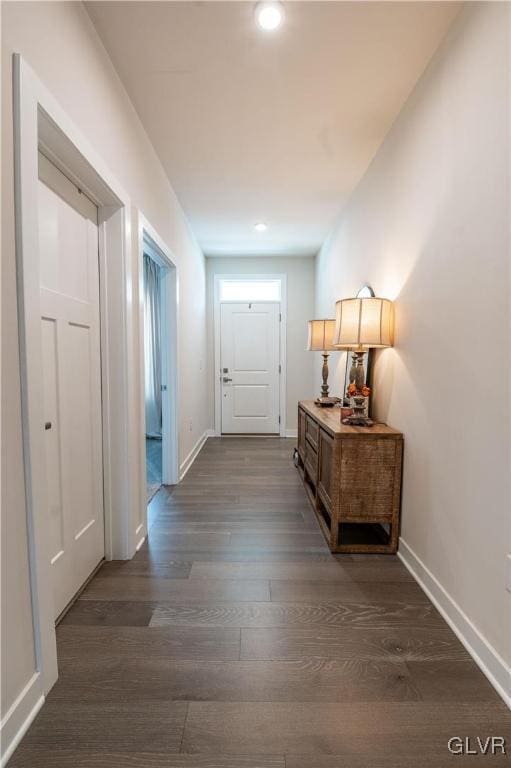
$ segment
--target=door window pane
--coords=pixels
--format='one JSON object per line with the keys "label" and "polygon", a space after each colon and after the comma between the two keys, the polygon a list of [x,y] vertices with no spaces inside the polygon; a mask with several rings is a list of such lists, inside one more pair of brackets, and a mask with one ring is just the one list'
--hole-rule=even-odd
{"label": "door window pane", "polygon": [[225,279],[220,281],[220,301],[280,301],[281,297],[281,284],[279,279],[243,280],[235,280]]}

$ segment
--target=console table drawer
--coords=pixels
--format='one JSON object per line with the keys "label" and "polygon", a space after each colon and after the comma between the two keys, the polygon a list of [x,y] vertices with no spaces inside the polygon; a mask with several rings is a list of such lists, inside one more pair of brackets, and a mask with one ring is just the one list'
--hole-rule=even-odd
{"label": "console table drawer", "polygon": [[330,513],[335,505],[333,500],[336,470],[335,443],[334,439],[324,430],[320,428],[319,433],[319,450],[318,479],[318,493],[320,493],[323,501]]}
{"label": "console table drawer", "polygon": [[317,452],[318,446],[318,438],[319,428],[317,423],[308,415],[306,417],[306,437]]}
{"label": "console table drawer", "polygon": [[310,443],[308,440],[306,443],[305,458],[304,463],[307,471],[312,481],[316,484],[317,480],[318,466],[318,453]]}
{"label": "console table drawer", "polygon": [[300,458],[303,462],[305,461],[306,443],[306,422],[307,416],[303,409],[299,408],[298,411],[298,451]]}

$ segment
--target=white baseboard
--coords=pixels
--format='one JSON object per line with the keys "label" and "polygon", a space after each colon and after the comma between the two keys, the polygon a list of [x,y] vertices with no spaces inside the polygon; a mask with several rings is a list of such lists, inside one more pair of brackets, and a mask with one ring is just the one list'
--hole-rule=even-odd
{"label": "white baseboard", "polygon": [[406,542],[400,537],[398,556],[443,617],[505,703],[511,710],[511,669],[488,641],[480,632],[436,578]]}
{"label": "white baseboard", "polygon": [[294,429],[286,429],[279,434],[268,434],[264,433],[258,434],[254,433],[246,434],[241,433],[225,434],[218,432],[214,429],[207,430],[207,437],[241,438],[245,437],[250,439],[253,438],[267,438],[276,437],[297,438],[298,433],[296,428]]}
{"label": "white baseboard", "polygon": [[203,435],[198,440],[190,452],[181,464],[179,474],[179,480],[182,481],[191,466],[208,438],[209,437],[214,435],[214,430],[209,429],[204,431]]}
{"label": "white baseboard", "polygon": [[1,751],[0,768],[4,768],[38,713],[45,700],[44,696],[41,690],[41,677],[39,672],[35,672],[27,684],[20,693],[7,712],[1,722],[0,727]]}

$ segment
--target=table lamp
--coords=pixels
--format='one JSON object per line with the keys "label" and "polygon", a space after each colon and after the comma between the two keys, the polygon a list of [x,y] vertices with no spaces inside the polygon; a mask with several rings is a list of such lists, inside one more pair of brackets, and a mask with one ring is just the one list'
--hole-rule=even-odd
{"label": "table lamp", "polygon": [[337,349],[351,349],[356,357],[353,399],[355,403],[353,414],[342,420],[344,424],[363,426],[371,426],[373,421],[365,416],[365,396],[362,391],[365,386],[364,356],[368,349],[393,346],[393,305],[390,300],[381,298],[371,297],[369,298],[353,298],[343,299],[336,302],[336,321],[333,341]]}
{"label": "table lamp", "polygon": [[335,327],[336,319],[316,319],[308,321],[308,344],[307,349],[310,351],[318,351],[322,352],[323,358],[321,396],[314,401],[318,405],[326,407],[330,407],[339,402],[339,398],[335,397],[329,397],[328,376],[328,363],[329,351],[337,351],[338,349],[333,343],[333,339]]}

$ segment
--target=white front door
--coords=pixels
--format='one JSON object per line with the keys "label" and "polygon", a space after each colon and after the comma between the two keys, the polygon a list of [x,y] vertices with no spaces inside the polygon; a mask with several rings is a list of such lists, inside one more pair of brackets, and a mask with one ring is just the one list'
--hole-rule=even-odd
{"label": "white front door", "polygon": [[101,402],[98,233],[96,206],[44,157],[39,155],[39,193],[38,197],[41,319],[43,374],[44,418],[47,482],[49,518],[50,560],[53,574],[55,618],[60,614],[104,556],[104,533]]}
{"label": "white front door", "polygon": [[279,424],[280,303],[221,303],[221,390],[222,434],[279,434]]}

